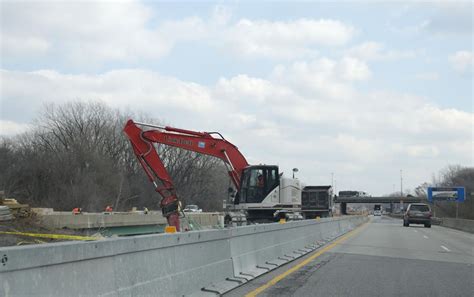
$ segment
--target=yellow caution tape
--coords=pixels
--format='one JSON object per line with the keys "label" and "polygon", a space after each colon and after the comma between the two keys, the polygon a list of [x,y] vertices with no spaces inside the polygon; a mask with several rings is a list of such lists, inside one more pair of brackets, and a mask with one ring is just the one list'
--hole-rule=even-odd
{"label": "yellow caution tape", "polygon": [[30,233],[18,232],[0,231],[0,234],[18,235],[23,236],[35,237],[44,238],[56,239],[75,240],[81,240],[85,241],[94,240],[100,239],[96,237],[80,236],[71,235],[53,234],[48,234]]}

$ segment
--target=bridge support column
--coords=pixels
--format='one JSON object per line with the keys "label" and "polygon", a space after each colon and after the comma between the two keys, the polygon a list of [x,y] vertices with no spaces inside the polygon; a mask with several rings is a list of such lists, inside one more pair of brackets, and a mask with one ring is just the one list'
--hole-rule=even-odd
{"label": "bridge support column", "polygon": [[340,207],[341,215],[347,215],[347,203],[343,202],[341,204],[340,202]]}

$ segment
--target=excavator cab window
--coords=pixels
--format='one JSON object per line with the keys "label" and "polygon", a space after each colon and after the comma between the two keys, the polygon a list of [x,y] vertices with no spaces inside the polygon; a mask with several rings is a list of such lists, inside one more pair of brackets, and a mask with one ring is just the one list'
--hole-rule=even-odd
{"label": "excavator cab window", "polygon": [[242,178],[241,187],[239,195],[239,203],[259,203],[274,189],[279,185],[279,181],[278,166],[252,166],[247,168],[243,171]]}

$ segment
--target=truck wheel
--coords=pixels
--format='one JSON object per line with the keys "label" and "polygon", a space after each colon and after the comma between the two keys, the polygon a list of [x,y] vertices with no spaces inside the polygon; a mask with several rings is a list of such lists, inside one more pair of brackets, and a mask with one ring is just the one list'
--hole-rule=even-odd
{"label": "truck wheel", "polygon": [[431,228],[431,223],[425,223],[424,226],[426,228]]}

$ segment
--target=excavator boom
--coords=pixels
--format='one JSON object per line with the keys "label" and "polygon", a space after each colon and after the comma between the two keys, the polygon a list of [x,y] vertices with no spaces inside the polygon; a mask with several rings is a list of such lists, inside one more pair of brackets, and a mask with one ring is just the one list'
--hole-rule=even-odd
{"label": "excavator boom", "polygon": [[[156,190],[162,197],[160,204],[164,215],[167,219],[170,226],[175,226],[178,232],[180,228],[179,224],[178,199],[173,182],[160,157],[155,148],[154,143],[158,143],[180,148],[191,151],[220,158],[226,164],[229,175],[235,187],[239,189],[243,169],[249,166],[245,158],[240,152],[236,146],[226,140],[218,132],[199,132],[170,127],[164,127],[136,122],[128,120],[123,130],[131,142],[134,152]],[[145,126],[154,128],[156,129],[143,131],[139,126]],[[213,137],[218,134],[219,138]]]}

